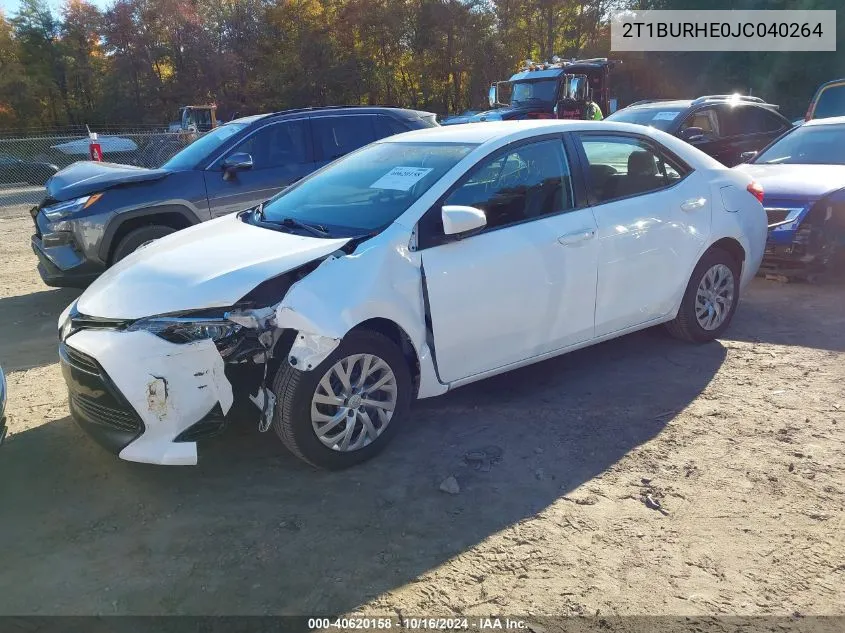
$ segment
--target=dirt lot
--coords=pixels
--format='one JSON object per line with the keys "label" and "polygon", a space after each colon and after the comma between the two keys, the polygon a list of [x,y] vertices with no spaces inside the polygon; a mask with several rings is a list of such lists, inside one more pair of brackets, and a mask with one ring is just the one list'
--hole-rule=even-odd
{"label": "dirt lot", "polygon": [[[646,614],[843,614],[845,608],[845,288],[754,282],[725,340],[697,348],[669,339],[660,330],[644,332],[470,386],[416,406],[408,431],[375,461],[344,473],[318,473],[287,454],[272,433],[262,435],[250,424],[230,427],[224,435],[201,446],[199,467],[163,468],[121,462],[92,443],[70,420],[55,351],[55,319],[76,292],[48,289],[38,279],[29,245],[30,220],[19,211],[0,215],[0,361],[9,374],[10,438],[0,451],[1,502],[0,614],[334,614],[355,611],[377,614]],[[477,471],[463,461],[467,451],[498,447],[500,459]],[[460,484],[460,494],[448,495],[437,488],[451,474]],[[645,494],[661,502],[665,513],[645,506]]]}

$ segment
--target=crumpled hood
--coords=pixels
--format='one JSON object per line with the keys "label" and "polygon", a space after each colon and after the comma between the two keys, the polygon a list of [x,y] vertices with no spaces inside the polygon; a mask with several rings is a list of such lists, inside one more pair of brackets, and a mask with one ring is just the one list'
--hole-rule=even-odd
{"label": "crumpled hood", "polygon": [[156,180],[166,176],[171,172],[163,169],[147,169],[133,166],[103,162],[87,161],[78,161],[61,170],[50,178],[46,184],[47,194],[55,200],[62,201],[101,191],[122,184],[152,180]]}
{"label": "crumpled hood", "polygon": [[845,166],[833,165],[801,165],[791,164],[775,165],[753,164],[743,164],[734,168],[749,175],[762,186],[765,198],[776,199],[791,199],[807,201],[818,199],[830,192],[845,187]]}
{"label": "crumpled hood", "polygon": [[133,319],[190,310],[231,306],[263,281],[333,252],[348,242],[350,238],[326,239],[297,235],[254,226],[243,222],[233,214],[185,229],[145,246],[107,270],[79,298],[77,308],[80,313],[91,316],[115,319]]}

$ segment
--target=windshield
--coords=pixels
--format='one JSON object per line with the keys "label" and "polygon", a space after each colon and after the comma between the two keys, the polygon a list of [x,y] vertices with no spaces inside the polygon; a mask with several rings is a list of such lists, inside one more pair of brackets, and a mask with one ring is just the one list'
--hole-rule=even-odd
{"label": "windshield", "polygon": [[833,125],[806,125],[798,127],[775,143],[752,161],[756,164],[826,164],[845,165],[845,124]]}
{"label": "windshield", "polygon": [[532,103],[541,102],[545,102],[552,105],[555,101],[558,83],[557,79],[549,79],[547,80],[539,80],[515,82],[512,84],[511,101],[512,106],[528,105]]}
{"label": "windshield", "polygon": [[390,224],[406,210],[450,169],[477,146],[472,144],[436,143],[389,142],[372,144],[342,158],[274,197],[263,206],[263,221],[282,224],[288,218],[301,223],[319,227],[331,236],[367,234]]}
{"label": "windshield", "polygon": [[827,118],[841,116],[845,116],[845,84],[840,85],[834,85],[824,89],[821,94],[813,111],[813,118]]}
{"label": "windshield", "polygon": [[178,170],[192,169],[213,151],[231,137],[246,127],[246,123],[227,123],[205,134],[177,153],[161,166],[165,169]]}
{"label": "windshield", "polygon": [[656,108],[626,108],[618,111],[606,117],[606,120],[642,125],[652,127],[666,132],[672,124],[685,109],[683,108]]}

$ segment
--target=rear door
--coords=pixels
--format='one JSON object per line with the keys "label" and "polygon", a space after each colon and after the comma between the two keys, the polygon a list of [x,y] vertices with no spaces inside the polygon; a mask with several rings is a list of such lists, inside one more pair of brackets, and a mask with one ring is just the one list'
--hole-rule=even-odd
{"label": "rear door", "polygon": [[[344,114],[332,116],[321,116],[312,118],[313,142],[316,164],[320,167],[380,138],[377,134],[376,127],[376,115],[370,114]],[[383,127],[379,126],[381,134]]]}
{"label": "rear door", "polygon": [[720,108],[719,115],[725,143],[718,160],[727,166],[732,167],[742,162],[741,156],[743,152],[754,151],[759,151],[788,128],[787,124],[776,114],[762,107],[750,105],[741,105],[729,106],[725,105]]}
{"label": "rear door", "polygon": [[655,142],[637,135],[597,133],[578,133],[582,149],[582,161],[586,162],[588,174],[588,189],[598,230],[598,276],[595,317],[595,336],[599,337],[656,320],[674,309],[679,294],[686,286],[690,272],[710,232],[711,210],[711,192],[707,181]]}
{"label": "rear door", "polygon": [[[204,175],[211,216],[218,216],[246,209],[268,199],[285,187],[295,182],[315,169],[308,118],[269,123],[248,136],[205,170]],[[227,173],[222,169],[222,161],[236,153],[247,153],[253,158],[253,168]]]}

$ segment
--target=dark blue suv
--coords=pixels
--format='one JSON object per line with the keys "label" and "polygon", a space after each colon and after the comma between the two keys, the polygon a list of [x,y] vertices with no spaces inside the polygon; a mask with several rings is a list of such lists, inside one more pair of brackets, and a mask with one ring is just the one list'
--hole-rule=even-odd
{"label": "dark blue suv", "polygon": [[45,283],[52,286],[85,286],[111,265],[146,243],[202,221],[255,206],[306,175],[341,156],[378,139],[398,133],[438,125],[434,113],[383,107],[329,107],[293,110],[238,119],[219,126],[181,150],[159,168],[151,169],[109,163],[80,161],[60,171],[46,182],[47,198],[31,212],[36,225],[31,245],[39,260],[39,271]]}

